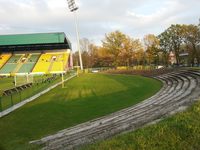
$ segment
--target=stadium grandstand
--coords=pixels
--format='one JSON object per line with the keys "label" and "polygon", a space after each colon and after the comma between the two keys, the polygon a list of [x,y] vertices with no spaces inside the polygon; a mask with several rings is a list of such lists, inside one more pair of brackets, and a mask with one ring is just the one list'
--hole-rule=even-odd
{"label": "stadium grandstand", "polygon": [[0,35],[0,76],[22,75],[27,74],[57,74],[64,73],[72,66],[71,47],[71,43],[63,32],[58,33],[46,33],[28,34],[6,35]]}

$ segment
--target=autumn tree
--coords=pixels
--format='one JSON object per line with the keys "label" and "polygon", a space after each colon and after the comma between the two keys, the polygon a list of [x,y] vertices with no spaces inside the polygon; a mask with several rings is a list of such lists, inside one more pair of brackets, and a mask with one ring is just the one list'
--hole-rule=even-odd
{"label": "autumn tree", "polygon": [[82,55],[82,60],[84,68],[90,68],[91,67],[90,63],[90,59],[89,54],[87,51],[83,51],[81,55]]}
{"label": "autumn tree", "polygon": [[120,64],[125,66],[129,66],[134,62],[132,61],[137,58],[134,57],[134,52],[135,54],[137,50],[138,51],[142,49],[143,49],[142,46],[141,42],[137,39],[138,40],[133,39],[128,36],[126,36],[126,38],[123,43],[123,46],[119,54],[119,59],[121,63]]}
{"label": "autumn tree", "polygon": [[88,50],[89,55],[89,59],[90,63],[89,67],[91,68],[92,67],[98,67],[98,60],[99,62],[98,57],[98,53],[99,47],[92,43],[92,44],[89,45],[89,52]]}
{"label": "autumn tree", "polygon": [[145,57],[144,48],[140,40],[138,39],[132,39],[132,46],[131,44],[132,52],[133,54],[131,58],[132,60],[132,64],[137,65],[144,65],[145,63]]}
{"label": "autumn tree", "polygon": [[99,61],[98,65],[102,67],[111,67],[112,65],[112,57],[110,53],[103,47],[98,47],[98,61]]}
{"label": "autumn tree", "polygon": [[168,66],[169,62],[169,54],[172,49],[171,44],[169,44],[170,42],[170,38],[169,36],[171,35],[167,34],[167,32],[165,32],[161,33],[158,37],[160,46],[161,54],[161,59],[163,60],[161,60],[164,65]]}
{"label": "autumn tree", "polygon": [[144,44],[145,46],[147,59],[149,64],[155,63],[154,64],[158,63],[158,58],[159,46],[159,42],[158,38],[154,35],[153,34],[149,34],[145,36],[143,40],[144,40]]}
{"label": "autumn tree", "polygon": [[200,54],[197,47],[200,42],[200,31],[198,27],[199,26],[193,25],[184,25],[182,26],[183,30],[183,36],[185,44],[186,44],[189,51],[191,62],[192,66],[194,66],[195,60],[196,59],[198,64],[200,64]]}
{"label": "autumn tree", "polygon": [[82,60],[84,68],[88,68],[92,66],[91,63],[90,59],[92,59],[90,57],[89,48],[91,44],[92,43],[88,40],[90,39],[84,38],[83,37],[80,41],[80,47],[82,56]]}
{"label": "autumn tree", "polygon": [[73,65],[75,66],[79,66],[79,54],[77,50],[74,54],[73,52]]}
{"label": "autumn tree", "polygon": [[[81,39],[80,43],[81,45],[83,64],[85,68],[98,67],[104,67],[108,66],[110,67],[115,66],[120,66],[145,65],[147,61],[150,64],[155,64],[157,65],[161,63],[168,66],[169,60],[169,54],[172,50],[175,54],[176,60],[178,65],[180,62],[180,54],[181,50],[186,50],[188,51],[191,64],[195,65],[195,60],[197,60],[197,63],[200,64],[200,25],[196,26],[197,25],[183,25],[175,24],[177,25],[172,25],[162,33],[156,37],[155,35],[151,34],[146,35],[143,39],[143,45],[139,39],[134,39],[127,35],[119,31],[112,32],[105,35],[105,39],[102,42],[102,46],[97,46],[85,38]],[[74,52],[74,64],[79,66],[78,62],[79,58],[78,52]]]}
{"label": "autumn tree", "polygon": [[[111,58],[114,66],[120,66],[118,65],[128,66],[132,65],[133,61],[137,59],[137,62],[141,61],[142,57],[143,56],[139,55],[143,51],[143,48],[141,43],[137,38],[136,40],[126,35],[119,31],[114,31],[116,32],[112,32],[106,35],[105,39],[102,41],[103,45],[103,48],[109,53],[107,53]],[[136,54],[138,55],[138,58],[134,57],[136,53],[136,52],[141,52]]]}
{"label": "autumn tree", "polygon": [[120,63],[119,58],[121,54],[122,56],[122,52],[124,48],[126,39],[127,38],[126,35],[119,31],[115,31],[105,35],[105,39],[102,41],[103,45],[103,48],[105,48],[111,56],[112,57],[112,61],[114,66],[118,66]]}
{"label": "autumn tree", "polygon": [[181,45],[183,42],[183,30],[182,25],[176,24],[177,25],[172,25],[166,30],[162,33],[161,32],[161,36],[164,36],[166,41],[168,41],[164,44],[167,44],[170,49],[170,51],[174,51],[177,63],[179,66],[180,61],[180,57],[179,57]]}

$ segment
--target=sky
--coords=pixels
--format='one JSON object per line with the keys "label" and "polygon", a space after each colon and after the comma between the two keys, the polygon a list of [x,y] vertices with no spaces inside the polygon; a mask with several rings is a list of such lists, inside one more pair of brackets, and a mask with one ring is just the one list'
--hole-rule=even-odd
{"label": "sky", "polygon": [[[99,0],[101,1],[93,0],[75,0],[79,8],[77,12],[80,38],[86,38],[98,45],[100,45],[105,36],[105,34],[117,30],[119,30],[133,38],[138,38],[142,39],[145,35],[150,34],[158,35],[172,24],[198,24],[200,16],[200,0]],[[67,4],[67,0],[0,0],[0,35],[11,34],[37,33],[56,32],[65,32],[67,36],[72,43],[72,45],[76,45],[76,33],[74,19],[74,14],[69,11]]]}

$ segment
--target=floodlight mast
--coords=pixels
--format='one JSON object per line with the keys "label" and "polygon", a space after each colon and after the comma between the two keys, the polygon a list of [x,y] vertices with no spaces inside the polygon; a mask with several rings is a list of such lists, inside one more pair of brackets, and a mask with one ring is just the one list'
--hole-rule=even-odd
{"label": "floodlight mast", "polygon": [[74,17],[76,29],[77,44],[77,47],[79,52],[79,56],[80,66],[81,70],[83,70],[82,58],[81,54],[80,45],[80,41],[78,28],[78,24],[77,21],[78,23],[78,18],[76,12],[78,9],[78,8],[75,3],[75,0],[67,0],[68,4],[68,7],[70,11],[74,13]]}

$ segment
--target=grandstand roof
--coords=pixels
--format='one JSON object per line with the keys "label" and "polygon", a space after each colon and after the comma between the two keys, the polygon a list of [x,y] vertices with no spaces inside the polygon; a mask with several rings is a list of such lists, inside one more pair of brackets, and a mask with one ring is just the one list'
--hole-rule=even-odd
{"label": "grandstand roof", "polygon": [[66,38],[66,36],[64,32],[59,32],[55,33],[44,33],[26,34],[7,35],[0,35],[0,50],[12,51],[13,50],[32,50],[49,49],[53,49],[64,48],[71,49],[71,45],[70,41]]}
{"label": "grandstand roof", "polygon": [[34,44],[57,43],[63,43],[65,39],[65,34],[63,33],[40,33],[36,34],[24,34],[8,35],[0,35],[0,45],[19,45]]}

